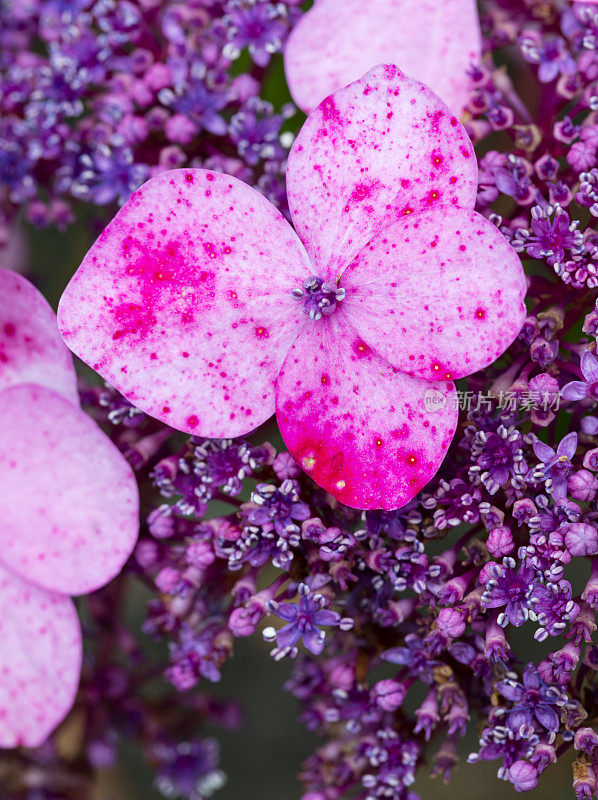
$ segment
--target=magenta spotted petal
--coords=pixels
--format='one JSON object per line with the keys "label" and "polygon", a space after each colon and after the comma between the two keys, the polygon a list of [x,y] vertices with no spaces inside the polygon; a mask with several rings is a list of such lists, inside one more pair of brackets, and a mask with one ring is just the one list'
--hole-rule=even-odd
{"label": "magenta spotted petal", "polygon": [[86,414],[59,395],[45,387],[24,384],[7,388],[0,395],[0,474],[2,481],[0,500],[0,560],[6,568],[39,586],[66,594],[79,594],[95,590],[117,574],[132,551],[138,533],[138,503],[135,479],[131,469],[115,446]]}
{"label": "magenta spotted petal", "polygon": [[[397,220],[363,249],[342,277],[347,296],[343,308],[350,314],[351,322],[363,339],[397,368],[428,380],[451,380],[470,374],[494,362],[514,340],[526,315],[524,302],[526,283],[517,255],[499,231],[479,214],[452,207],[439,206],[434,209]],[[414,263],[415,258],[423,261],[418,269]]]}
{"label": "magenta spotted petal", "polygon": [[71,708],[78,685],[81,660],[81,632],[75,609],[70,598],[38,588],[7,571],[0,564],[0,748],[10,748],[18,746],[39,747]]}
{"label": "magenta spotted petal", "polygon": [[345,269],[371,238],[397,219],[441,205],[473,208],[477,187],[477,165],[472,145],[463,127],[439,98],[429,89],[390,65],[377,67],[359,80],[328,97],[311,113],[293,145],[288,159],[287,188],[294,225],[322,277],[334,278]]}
{"label": "magenta spotted petal", "polygon": [[[328,325],[313,325],[304,332],[290,350],[277,381],[277,416],[282,436],[295,460],[320,485],[348,506],[364,509],[400,507],[423,487],[437,471],[456,429],[458,406],[453,382],[428,382],[406,375],[375,355],[350,326],[342,311],[332,317]],[[310,368],[306,369],[305,353],[311,354]]]}
{"label": "magenta spotted petal", "polygon": [[182,430],[204,436],[235,436],[251,431],[276,409],[282,435],[292,455],[313,479],[346,504],[361,508],[397,508],[408,502],[437,471],[455,431],[457,403],[451,376],[470,374],[498,356],[517,335],[523,319],[524,280],[520,262],[498,231],[472,211],[478,179],[473,147],[459,121],[430,89],[386,64],[326,99],[310,116],[291,149],[288,168],[289,201],[296,232],[263,197],[235,179],[199,169],[163,173],[136,192],[91,249],[60,301],[60,328],[68,345],[138,407]]}
{"label": "magenta spotted petal", "polygon": [[79,403],[72,357],[61,338],[54,313],[40,293],[23,277],[12,271],[0,269],[0,391],[8,386],[20,383],[36,383],[47,387],[61,394],[73,403]]}
{"label": "magenta spotted petal", "polygon": [[310,275],[309,261],[300,240],[282,216],[263,196],[233,177],[202,170],[175,170],[156,176],[135,193],[98,239],[62,297],[57,317],[67,345],[138,407],[176,428],[210,437],[237,436],[256,428],[274,413],[273,384],[288,349],[306,321],[301,309],[289,300],[289,290]]}
{"label": "magenta spotted petal", "polygon": [[284,55],[286,76],[293,99],[304,111],[309,112],[325,97],[341,87],[359,78],[376,64],[395,63],[406,73],[428,85],[459,115],[469,100],[471,85],[467,72],[470,65],[481,61],[481,37],[475,0],[368,0],[318,0],[296,25],[287,42]]}

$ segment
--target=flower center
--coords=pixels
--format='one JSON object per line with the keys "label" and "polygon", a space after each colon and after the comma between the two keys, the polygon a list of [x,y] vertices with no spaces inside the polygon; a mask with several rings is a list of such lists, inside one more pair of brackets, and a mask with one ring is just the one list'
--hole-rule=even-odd
{"label": "flower center", "polygon": [[303,282],[302,288],[296,288],[291,291],[291,295],[293,299],[303,304],[303,311],[314,321],[321,319],[322,315],[331,315],[335,310],[338,303],[344,299],[345,295],[345,290],[330,282],[326,282],[316,276],[312,276]]}

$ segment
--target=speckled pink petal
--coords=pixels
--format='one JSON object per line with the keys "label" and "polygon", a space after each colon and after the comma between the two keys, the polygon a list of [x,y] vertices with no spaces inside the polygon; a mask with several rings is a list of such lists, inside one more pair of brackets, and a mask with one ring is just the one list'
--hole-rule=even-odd
{"label": "speckled pink petal", "polygon": [[293,145],[288,159],[287,186],[290,206],[296,229],[322,278],[335,279],[373,236],[397,218],[442,204],[473,208],[477,185],[477,165],[472,145],[462,125],[439,98],[427,87],[400,72],[394,65],[383,65],[373,69],[360,80],[336,92],[325,100],[311,113]]}
{"label": "speckled pink petal", "polygon": [[59,395],[44,387],[26,384],[7,388],[0,395],[0,560],[6,567],[30,581],[48,589],[71,595],[87,593],[105,584],[119,572],[134,547],[138,532],[138,490],[131,468],[116,447],[90,418]]}
{"label": "speckled pink petal", "polygon": [[495,361],[517,336],[526,314],[524,302],[526,283],[519,257],[496,227],[476,212],[449,207],[438,208],[397,221],[366,246],[344,274],[341,285],[347,290],[343,310],[364,340],[397,368],[426,379],[455,379],[472,373]]}
{"label": "speckled pink petal", "polygon": [[459,115],[469,100],[471,82],[467,74],[468,66],[481,60],[481,37],[475,0],[367,0],[321,0],[300,19],[287,41],[284,56],[287,81],[294,100],[304,111],[309,112],[325,97],[337,89],[357,79],[374,66],[381,63],[395,63],[404,72],[428,85]]}
{"label": "speckled pink petal", "polygon": [[73,403],[79,404],[76,382],[76,377],[71,355],[60,337],[54,312],[36,288],[20,275],[12,271],[0,269],[0,391],[5,387],[19,383],[37,383],[57,391]]}
{"label": "speckled pink petal", "polygon": [[68,346],[139,408],[177,429],[210,437],[237,436],[256,428],[274,413],[274,382],[287,350],[307,320],[299,304],[292,301],[289,292],[311,274],[305,250],[287,221],[262,195],[235,178],[201,169],[167,171],[151,179],[132,196],[92,247],[61,299],[58,313],[60,329]]}
{"label": "speckled pink petal", "polygon": [[457,419],[456,391],[453,382],[427,382],[399,372],[374,354],[347,323],[343,312],[339,310],[330,319],[314,322],[295,342],[286,359],[277,382],[277,417],[282,436],[291,454],[307,474],[344,504],[361,509],[396,509],[407,503],[437,472],[456,429]]}
{"label": "speckled pink petal", "polygon": [[10,748],[19,746],[39,747],[66,715],[72,706],[78,686],[81,662],[81,635],[79,623],[73,603],[70,598],[33,586],[0,566],[0,748]]}

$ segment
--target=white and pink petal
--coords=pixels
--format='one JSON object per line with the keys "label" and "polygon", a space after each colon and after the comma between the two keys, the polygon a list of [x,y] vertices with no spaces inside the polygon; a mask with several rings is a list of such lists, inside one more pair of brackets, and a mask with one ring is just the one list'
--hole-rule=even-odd
{"label": "white and pink petal", "polygon": [[249,432],[274,413],[273,385],[285,355],[306,320],[300,305],[293,302],[289,293],[311,274],[305,249],[286,220],[262,195],[235,178],[205,170],[191,169],[162,172],[136,191],[94,244],[62,296],[57,316],[66,344],[141,410],[182,431],[211,437],[236,436]]}
{"label": "white and pink petal", "polygon": [[0,566],[0,748],[39,747],[72,708],[79,681],[82,652],[80,626],[72,600],[66,596],[46,591],[23,580]]}
{"label": "white and pink petal", "polygon": [[120,452],[89,416],[56,393],[42,386],[23,384],[5,389],[0,395],[0,478],[2,485],[0,496],[0,563],[26,580],[53,591],[74,595],[90,592],[105,584],[119,572],[132,551],[138,536],[138,489],[132,470]]}
{"label": "white and pink petal", "polygon": [[341,284],[346,290],[343,312],[368,345],[397,368],[423,379],[456,379],[475,372],[496,360],[515,339],[525,318],[526,281],[519,257],[497,228],[476,212],[448,206],[439,207],[394,222],[364,248],[343,275]]}
{"label": "white and pink petal", "polygon": [[481,36],[475,0],[368,0],[318,0],[313,8],[303,15],[291,33],[285,47],[284,58],[287,81],[294,100],[304,111],[309,112],[327,95],[357,79],[378,63],[394,63],[405,73],[431,87],[458,116],[469,101],[472,83],[467,70],[481,59]]}
{"label": "white and pink petal", "polygon": [[338,310],[330,319],[316,323],[302,333],[289,352],[277,381],[277,418],[284,441],[295,460],[314,481],[346,505],[362,509],[397,509],[409,502],[439,469],[456,429],[457,419],[456,391],[453,382],[428,382],[400,372],[375,354],[349,325],[343,312]]}
{"label": "white and pink petal", "polygon": [[79,404],[76,377],[71,354],[60,337],[55,314],[38,290],[22,276],[10,270],[0,269],[0,391],[8,386],[21,383],[36,383],[57,391],[74,404]]}
{"label": "white and pink petal", "polygon": [[464,128],[443,102],[428,87],[405,75],[394,65],[382,65],[374,68],[359,80],[329,96],[311,113],[296,139],[289,155],[287,173],[289,203],[295,227],[322,279],[335,280],[371,238],[397,219],[442,205],[473,208],[477,187],[477,165],[472,144]]}

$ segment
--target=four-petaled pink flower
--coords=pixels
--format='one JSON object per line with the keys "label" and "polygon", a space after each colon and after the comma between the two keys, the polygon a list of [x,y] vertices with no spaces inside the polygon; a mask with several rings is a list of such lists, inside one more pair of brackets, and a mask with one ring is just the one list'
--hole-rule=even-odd
{"label": "four-petaled pink flower", "polygon": [[315,4],[299,21],[288,38],[284,52],[285,72],[291,94],[297,105],[307,113],[332,92],[359,78],[375,65],[386,62],[396,64],[406,73],[426,84],[436,92],[458,116],[470,100],[472,81],[468,74],[471,65],[481,62],[481,36],[475,0],[336,0],[316,0]]}
{"label": "four-petaled pink flower", "polygon": [[94,591],[117,574],[134,547],[138,530],[138,493],[135,478],[127,462],[94,422],[79,407],[72,358],[61,340],[53,311],[33,286],[16,273],[0,269],[0,733],[0,747],[39,747],[72,706],[79,680],[81,657],[81,631],[73,603],[69,596]]}
{"label": "four-petaled pink flower", "polygon": [[61,299],[58,322],[67,345],[143,411],[183,431],[208,437],[233,437],[249,433],[276,412],[282,437],[295,460],[317,483],[350,507],[395,509],[407,503],[436,473],[453,436],[458,418],[454,380],[480,369],[498,357],[517,335],[524,318],[525,279],[517,255],[496,228],[473,210],[478,172],[472,145],[459,121],[430,89],[391,66],[380,66],[325,100],[308,118],[289,154],[287,177],[289,201],[296,232],[265,198],[235,178],[205,170],[175,170],[155,177],[134,194],[92,247]]}

